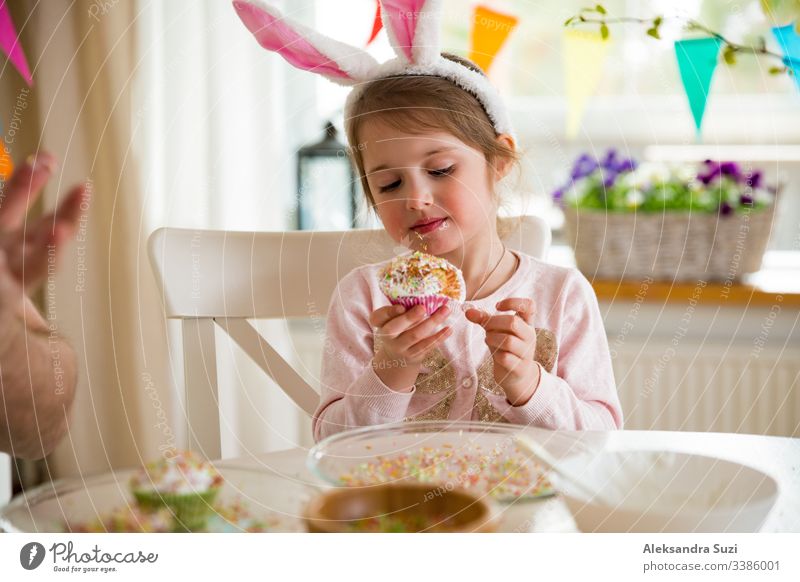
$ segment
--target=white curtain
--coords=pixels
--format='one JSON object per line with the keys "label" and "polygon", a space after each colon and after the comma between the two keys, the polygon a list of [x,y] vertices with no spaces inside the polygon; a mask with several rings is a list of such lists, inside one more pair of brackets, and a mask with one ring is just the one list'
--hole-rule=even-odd
{"label": "white curtain", "polygon": [[[176,323],[166,321],[146,252],[147,235],[160,226],[246,230],[283,230],[291,226],[296,148],[314,138],[318,130],[313,77],[299,73],[259,47],[237,18],[228,0],[134,0],[104,4],[91,0],[26,1],[21,25],[36,84],[29,99],[39,116],[26,119],[32,147],[52,150],[62,161],[60,172],[45,191],[45,206],[52,207],[67,186],[89,177],[93,193],[91,208],[83,217],[79,237],[65,253],[56,281],[56,301],[51,315],[76,348],[80,363],[80,380],[69,434],[48,463],[52,476],[87,474],[136,465],[158,456],[165,446],[185,444],[183,416],[183,361]],[[223,456],[238,456],[311,443],[309,423],[270,380],[219,335],[223,428]],[[269,339],[290,356],[295,351],[284,322],[272,322],[260,325]],[[311,23],[313,12],[310,0],[283,6],[294,18]]]}
{"label": "white curtain", "polygon": [[[316,122],[313,77],[294,71],[283,60],[261,49],[239,20],[228,1],[202,2],[180,0],[168,2],[142,2],[146,14],[141,43],[143,58],[139,99],[144,122],[141,138],[147,221],[152,227],[167,226],[237,230],[287,230],[295,205],[295,150],[314,134]],[[308,421],[266,376],[221,333],[218,340],[223,457],[230,457],[309,444],[311,436]],[[259,322],[260,331],[291,360],[298,362],[287,324],[280,322]],[[178,324],[171,324],[171,363],[177,386],[182,387],[183,363]],[[310,23],[314,14],[310,2],[293,2],[282,7],[296,19]],[[180,411],[175,422],[180,425]]]}

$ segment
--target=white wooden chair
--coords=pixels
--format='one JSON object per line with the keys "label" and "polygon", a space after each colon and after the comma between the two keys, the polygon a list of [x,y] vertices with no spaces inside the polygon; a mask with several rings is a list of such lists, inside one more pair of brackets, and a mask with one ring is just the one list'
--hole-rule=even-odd
{"label": "white wooden chair", "polygon": [[[182,320],[185,378],[186,415],[190,448],[200,451],[209,459],[220,458],[221,451],[214,325],[220,326],[283,390],[290,399],[310,416],[318,405],[319,395],[259,333],[248,319],[305,318],[324,316],[338,280],[357,266],[386,260],[396,255],[396,245],[383,230],[356,230],[340,232],[240,232],[161,228],[150,235],[148,243],[150,259],[161,289],[167,318]],[[539,217],[508,218],[510,233],[504,238],[508,247],[543,259],[552,235],[547,224]]]}

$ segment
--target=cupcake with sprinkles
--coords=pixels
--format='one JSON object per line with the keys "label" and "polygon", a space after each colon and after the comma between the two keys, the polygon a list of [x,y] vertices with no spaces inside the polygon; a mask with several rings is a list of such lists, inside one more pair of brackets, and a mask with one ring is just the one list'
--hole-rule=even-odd
{"label": "cupcake with sprinkles", "polygon": [[461,271],[446,260],[420,251],[416,251],[408,255],[396,257],[380,270],[379,277],[380,289],[392,304],[399,304],[409,309],[419,304],[424,306],[428,315],[432,314],[443,305],[451,301],[463,302],[466,296],[466,287]]}
{"label": "cupcake with sprinkles", "polygon": [[204,529],[213,509],[213,505],[223,482],[222,477],[210,463],[204,461],[191,452],[178,452],[172,457],[149,463],[133,475],[130,484],[131,490],[140,508],[145,511],[157,511],[166,507],[174,515],[176,531],[195,531]]}

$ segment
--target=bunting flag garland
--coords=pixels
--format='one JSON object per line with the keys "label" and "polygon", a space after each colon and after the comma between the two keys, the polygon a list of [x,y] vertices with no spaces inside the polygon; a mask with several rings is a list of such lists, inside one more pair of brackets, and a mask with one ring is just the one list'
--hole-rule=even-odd
{"label": "bunting flag garland", "polygon": [[373,26],[370,36],[366,44],[368,46],[376,39],[382,27],[381,9],[380,5],[379,0],[376,0],[376,11],[374,19]]}
{"label": "bunting flag garland", "polygon": [[675,49],[681,80],[690,105],[696,128],[698,139],[700,135],[702,122],[708,98],[710,85],[717,65],[721,42],[717,37],[704,38],[675,41]]}
{"label": "bunting flag garland", "polygon": [[800,36],[797,31],[795,24],[793,23],[782,27],[773,27],[772,31],[784,55],[784,63],[791,71],[796,85],[800,90]]}
{"label": "bunting flag garland", "polygon": [[611,45],[611,41],[603,38],[599,32],[571,29],[567,29],[564,33],[564,53],[565,79],[567,102],[567,118],[566,133],[568,138],[574,138],[577,134],[584,111],[589,98],[594,92],[600,80],[608,50]]}
{"label": "bunting flag garland", "polygon": [[19,72],[25,80],[28,85],[32,86],[32,78],[25,55],[18,37],[17,32],[12,20],[6,0],[0,0],[0,49]]}
{"label": "bunting flag garland", "polygon": [[518,23],[518,17],[498,12],[482,5],[478,5],[474,11],[470,43],[469,59],[476,63],[484,72],[488,72],[497,54],[503,46],[511,33]]}
{"label": "bunting flag garland", "polygon": [[14,169],[13,161],[7,150],[6,151],[4,140],[0,139],[0,180],[7,181],[11,176]]}

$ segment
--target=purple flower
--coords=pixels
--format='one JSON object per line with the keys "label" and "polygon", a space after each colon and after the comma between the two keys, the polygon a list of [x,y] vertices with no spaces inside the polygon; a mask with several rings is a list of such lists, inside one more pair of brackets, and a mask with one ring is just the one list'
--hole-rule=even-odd
{"label": "purple flower", "polygon": [[615,166],[614,170],[619,173],[623,173],[631,171],[636,169],[637,163],[632,159],[625,159],[627,160],[622,160]]}
{"label": "purple flower", "polygon": [[706,185],[710,184],[717,176],[721,175],[721,165],[717,163],[710,160],[707,160],[703,163],[708,167],[705,173],[701,172],[697,174],[697,179]]}
{"label": "purple flower", "polygon": [[600,163],[601,167],[614,173],[618,174],[630,171],[636,168],[636,162],[632,159],[623,159],[618,157],[617,149],[612,148],[607,151],[605,158]]}
{"label": "purple flower", "polygon": [[720,214],[724,216],[726,216],[730,215],[733,211],[733,209],[731,205],[726,201],[720,205],[719,210]]}
{"label": "purple flower", "polygon": [[597,161],[587,154],[582,154],[576,161],[572,169],[571,176],[574,181],[590,175],[599,167]]}
{"label": "purple flower", "polygon": [[751,196],[747,194],[742,194],[740,197],[740,204],[744,206],[753,206],[754,202],[754,198]]}
{"label": "purple flower", "polygon": [[565,188],[559,188],[552,193],[552,196],[553,200],[557,203],[561,203],[563,201],[563,197]]}
{"label": "purple flower", "polygon": [[720,173],[723,175],[728,176],[738,181],[741,176],[741,173],[738,165],[734,162],[723,162],[719,165]]}
{"label": "purple flower", "polygon": [[613,186],[618,176],[617,173],[610,169],[602,170],[603,181],[603,185],[605,188],[609,188]]}
{"label": "purple flower", "polygon": [[759,188],[761,184],[762,180],[762,171],[756,171],[747,179],[746,184],[749,187],[755,188]]}
{"label": "purple flower", "polygon": [[604,158],[601,163],[602,168],[611,168],[615,167],[617,156],[617,150],[611,147],[607,152]]}

